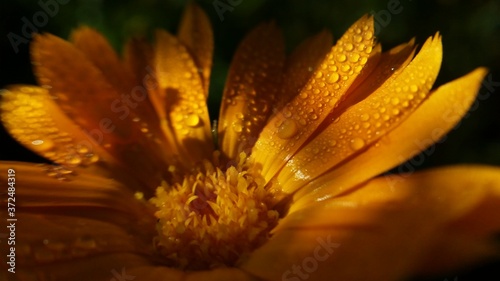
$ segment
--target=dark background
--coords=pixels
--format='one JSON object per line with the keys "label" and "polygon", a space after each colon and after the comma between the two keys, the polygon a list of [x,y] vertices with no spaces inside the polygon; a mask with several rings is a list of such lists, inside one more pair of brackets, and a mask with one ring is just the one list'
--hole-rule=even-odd
{"label": "dark background", "polygon": [[[425,155],[425,163],[418,168],[458,163],[480,163],[500,166],[500,50],[500,1],[465,1],[451,0],[429,1],[405,0],[347,1],[307,0],[276,1],[266,0],[206,0],[198,1],[212,21],[215,38],[215,54],[209,101],[212,119],[216,118],[225,79],[231,58],[239,42],[252,27],[264,20],[275,20],[283,30],[289,51],[303,39],[325,28],[331,30],[335,38],[339,38],[350,25],[364,14],[372,13],[381,28],[376,33],[385,50],[415,37],[420,44],[437,31],[443,35],[444,55],[442,69],[435,84],[439,85],[463,75],[479,66],[487,66],[490,70],[490,81],[496,82],[489,89],[483,86],[478,104],[442,144],[437,145],[435,152],[429,156]],[[92,0],[58,0],[67,4],[58,4],[59,10],[54,16],[48,16],[47,24],[38,28],[39,32],[49,32],[66,39],[72,29],[80,25],[89,25],[97,29],[108,37],[117,50],[121,52],[121,45],[127,37],[136,34],[149,35],[158,27],[174,32],[186,2],[171,0],[136,0],[114,1]],[[30,64],[28,44],[20,44],[16,53],[7,35],[11,32],[22,37],[23,17],[32,23],[35,12],[43,11],[37,0],[3,0],[0,5],[0,89],[9,84],[20,83],[35,84]],[[484,280],[500,280],[500,261],[430,279],[443,281]],[[0,128],[0,159],[39,162],[46,161],[19,145]],[[222,21],[214,5],[219,3],[230,5],[231,9],[222,13]],[[398,2],[399,13],[390,13],[387,5]]]}

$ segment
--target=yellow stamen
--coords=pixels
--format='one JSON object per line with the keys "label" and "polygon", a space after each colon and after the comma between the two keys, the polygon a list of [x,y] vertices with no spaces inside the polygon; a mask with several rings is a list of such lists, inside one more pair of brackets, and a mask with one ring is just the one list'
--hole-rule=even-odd
{"label": "yellow stamen", "polygon": [[159,234],[155,239],[155,245],[161,254],[169,259],[173,266],[185,269],[205,269],[224,265],[233,266],[247,254],[267,241],[271,229],[275,227],[279,218],[279,212],[271,208],[274,204],[272,195],[264,188],[264,180],[260,174],[250,171],[246,154],[241,152],[238,163],[228,164],[226,170],[211,163],[219,163],[218,159],[212,162],[205,160],[197,171],[185,176],[182,181],[171,183],[162,182],[162,186],[157,188],[156,196],[149,200],[158,209],[155,214],[158,219],[157,229]]}

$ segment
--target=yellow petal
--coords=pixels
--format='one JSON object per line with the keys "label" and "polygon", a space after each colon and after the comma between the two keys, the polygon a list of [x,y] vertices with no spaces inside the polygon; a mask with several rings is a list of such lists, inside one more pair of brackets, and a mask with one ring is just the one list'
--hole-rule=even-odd
{"label": "yellow petal", "polygon": [[341,37],[315,72],[302,91],[276,115],[272,118],[264,128],[252,152],[253,157],[258,164],[262,166],[262,174],[268,182],[276,173],[305,142],[316,130],[320,124],[338,103],[361,72],[373,50],[374,45],[373,28],[373,18],[365,16],[359,20]]}
{"label": "yellow petal", "polygon": [[425,213],[409,211],[392,212],[374,209],[352,210],[344,210],[337,208],[333,211],[318,208],[315,212],[304,213],[301,222],[310,220],[327,223],[330,225],[316,228],[298,225],[292,228],[283,229],[276,233],[265,245],[253,252],[249,259],[240,267],[251,274],[266,280],[310,280],[314,281],[327,280],[364,280],[383,281],[399,280],[409,275],[416,260],[422,252],[422,246],[430,239],[431,231],[426,225]]}
{"label": "yellow petal", "polygon": [[[140,118],[142,122],[148,124],[148,130],[150,134],[153,130],[157,136],[161,136],[158,121],[148,97],[147,92],[148,88],[155,85],[148,84],[152,78],[151,76],[152,68],[149,72],[151,60],[146,63],[142,61],[140,66],[136,65],[133,67],[124,67],[126,64],[121,61],[116,53],[105,37],[95,30],[88,27],[81,27],[72,32],[71,37],[71,41],[77,49],[79,49],[93,65],[99,69],[106,80],[112,87],[118,91],[120,96],[124,95],[129,97],[128,99],[130,110]],[[138,56],[146,57],[151,54],[149,49],[144,47],[139,40],[131,40],[125,48],[130,60],[130,52],[133,52],[135,65],[139,63],[137,60],[141,60]],[[144,53],[140,55],[136,53],[140,51]]]}
{"label": "yellow petal", "polygon": [[[124,165],[132,168],[142,178],[154,184],[150,188],[154,188],[167,170],[168,165],[165,150],[167,149],[159,137],[149,130],[147,123],[141,121],[141,119],[133,109],[139,105],[147,93],[145,89],[141,88],[136,92],[129,95],[122,94],[109,83],[101,70],[88,60],[84,53],[68,42],[49,34],[35,36],[32,46],[32,54],[35,73],[41,86],[48,89],[50,94],[55,97],[55,101],[61,107],[62,111],[104,148]],[[139,101],[133,97],[140,97]]]}
{"label": "yellow petal", "polygon": [[287,60],[285,67],[283,78],[283,83],[281,88],[282,92],[278,98],[278,104],[277,109],[280,109],[300,92],[312,76],[317,68],[324,59],[330,50],[332,45],[332,37],[331,33],[325,30],[305,40],[298,46],[296,48]]}
{"label": "yellow petal", "polygon": [[156,34],[155,57],[155,68],[159,87],[156,94],[152,98],[155,108],[159,114],[160,118],[166,118],[161,121],[163,126],[169,127],[164,131],[171,131],[174,135],[181,157],[180,161],[184,162],[188,167],[203,159],[209,159],[213,150],[213,144],[207,107],[201,78],[194,61],[185,46],[176,38],[167,32],[159,30]]}
{"label": "yellow petal", "polygon": [[[128,175],[133,175],[127,167],[123,167],[118,160],[106,151],[92,136],[85,133],[68,118],[55,103],[46,89],[34,86],[18,85],[12,85],[2,92],[1,115],[2,123],[10,134],[25,147],[40,155],[61,165],[67,170],[84,169],[89,172],[122,180],[124,182],[129,182],[131,188],[137,188],[141,186],[139,178],[133,178]],[[64,174],[59,176],[63,178]]]}
{"label": "yellow petal", "polygon": [[[436,148],[432,145],[443,137],[447,132],[453,128],[466,112],[474,100],[482,80],[486,73],[485,68],[479,68],[465,76],[444,85],[435,90],[426,101],[401,124],[355,157],[347,161],[315,180],[297,192],[294,196],[295,201],[294,208],[300,208],[316,201],[320,198],[326,199],[332,197],[366,181],[388,170],[425,150],[427,156]],[[417,167],[411,163],[409,169],[413,170]]]}
{"label": "yellow petal", "polygon": [[[429,38],[419,53],[408,66],[396,74],[389,70],[387,74],[374,74],[374,79],[370,79],[357,90],[357,94],[363,96],[368,95],[365,99],[342,112],[332,123],[327,125],[327,128],[295,154],[278,175],[278,184],[285,193],[292,193],[305,184],[347,159],[363,152],[366,147],[376,142],[379,138],[399,125],[425,100],[438,74],[441,62],[442,50],[440,37],[438,36],[433,39]],[[403,48],[397,53],[391,57],[383,64],[387,70],[388,63],[393,63],[397,67],[407,59],[412,49],[410,45],[410,48]],[[378,83],[379,88],[371,88]]]}
{"label": "yellow petal", "polygon": [[276,98],[278,86],[280,82],[284,60],[284,43],[280,30],[272,23],[260,25],[247,35],[238,48],[233,58],[224,90],[218,126],[221,151],[230,158],[234,159],[242,151],[249,152],[271,113],[271,108]]}
{"label": "yellow petal", "polygon": [[202,9],[191,1],[187,6],[182,17],[178,32],[179,39],[188,49],[192,55],[197,66],[202,78],[205,97],[208,96],[209,83],[213,52],[213,33],[210,21]]}
{"label": "yellow petal", "polygon": [[[23,209],[37,209],[40,214],[44,210],[69,209],[74,208],[75,210],[84,209],[87,217],[94,213],[98,217],[106,211],[119,212],[136,221],[150,221],[152,230],[155,219],[151,211],[146,208],[144,204],[135,198],[133,190],[114,179],[97,175],[84,170],[73,172],[67,170],[63,167],[17,162],[0,162],[0,168],[5,171],[14,170],[15,184],[19,187],[15,194],[23,199],[15,205]],[[7,182],[6,174],[0,177]],[[119,221],[110,221],[114,223],[119,223]],[[106,216],[102,216],[103,221]]]}
{"label": "yellow petal", "polygon": [[[500,204],[500,168],[477,166],[462,166],[445,168],[405,175],[405,180],[396,182],[393,186],[394,179],[382,177],[373,180],[346,195],[318,202],[306,208],[287,215],[281,222],[272,239],[260,249],[256,250],[242,268],[255,275],[268,280],[296,277],[302,274],[311,280],[399,280],[414,273],[417,265],[421,265],[423,257],[427,257],[438,240],[452,228],[462,234],[469,234],[473,231],[451,226],[465,219],[473,222],[472,216],[489,224],[480,228],[489,230],[472,241],[478,241],[493,237],[495,232],[500,230]],[[487,203],[490,214],[475,211],[494,197],[495,205]],[[469,254],[475,258],[479,258],[477,248],[471,247]],[[482,256],[492,253],[493,248],[489,245],[489,251],[481,251]],[[455,263],[451,268],[455,269],[464,263]],[[456,239],[452,242],[459,242],[465,240]]]}

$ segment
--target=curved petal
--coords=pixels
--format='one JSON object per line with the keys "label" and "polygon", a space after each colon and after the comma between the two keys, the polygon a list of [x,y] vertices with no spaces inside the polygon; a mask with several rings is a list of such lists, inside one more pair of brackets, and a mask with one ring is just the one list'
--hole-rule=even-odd
{"label": "curved petal", "polygon": [[1,115],[2,123],[10,134],[25,147],[42,156],[59,164],[68,170],[84,169],[88,172],[115,178],[123,182],[127,182],[130,189],[141,189],[140,179],[129,176],[131,171],[125,172],[128,168],[121,165],[119,161],[100,146],[93,137],[76,126],[61,110],[50,96],[46,89],[34,86],[20,85],[13,85],[2,91]]}
{"label": "curved petal", "polygon": [[[462,77],[444,85],[435,90],[426,101],[407,118],[403,123],[387,134],[354,158],[350,159],[307,185],[294,194],[294,209],[301,208],[318,200],[322,200],[333,197],[386,171],[425,150],[427,156],[431,154],[435,148],[431,145],[440,140],[447,132],[453,128],[466,112],[472,103],[478,91],[480,84],[486,73],[486,69],[479,68]],[[411,163],[409,169],[414,170],[415,166]],[[443,111],[443,107],[448,108]]]}
{"label": "curved petal", "polygon": [[202,78],[205,97],[208,97],[209,82],[212,63],[213,49],[214,48],[212,27],[209,19],[202,9],[191,1],[187,6],[182,17],[178,32],[178,37],[183,44],[188,48],[193,57]]}
{"label": "curved petal", "polygon": [[[69,271],[63,264],[75,268],[76,264],[83,264],[88,260],[87,266],[80,269],[98,273],[101,268],[91,260],[100,256],[110,255],[109,262],[113,262],[115,254],[122,256],[131,255],[142,256],[141,260],[148,260],[152,262],[156,259],[151,241],[156,233],[155,226],[155,218],[152,211],[144,204],[135,198],[131,191],[114,180],[84,173],[69,177],[65,180],[59,180],[50,175],[55,171],[39,165],[8,162],[0,162],[1,171],[14,170],[15,178],[15,196],[5,196],[2,203],[15,204],[15,213],[8,217],[15,219],[16,241],[16,262],[18,271],[29,276],[30,272],[36,276],[55,276],[69,274],[74,277],[77,271]],[[1,217],[7,217],[7,208],[0,210]],[[11,182],[4,173],[0,177],[3,182]],[[75,278],[61,279],[56,280],[70,280]],[[57,267],[61,268],[57,270],[49,270]]]}
{"label": "curved petal", "polygon": [[[15,205],[25,210],[46,209],[55,210],[59,208],[87,208],[85,216],[91,213],[98,214],[100,210],[107,209],[117,212],[125,213],[129,218],[133,218],[138,221],[146,221],[155,222],[152,212],[141,202],[135,198],[133,190],[114,179],[93,174],[85,170],[68,171],[62,167],[43,164],[37,164],[17,162],[2,162],[0,162],[0,167],[4,172],[12,168],[15,172],[15,183],[17,187],[16,193],[22,200]],[[0,177],[7,183],[6,175],[0,175]]]}
{"label": "curved petal", "polygon": [[272,117],[264,128],[253,149],[252,156],[258,165],[262,165],[262,174],[268,182],[286,162],[292,157],[317,129],[320,124],[344,96],[354,81],[360,74],[375,46],[373,32],[373,18],[365,16],[352,25],[338,41],[318,68],[303,90],[276,115]]}
{"label": "curved petal", "polygon": [[280,110],[283,106],[300,93],[300,92],[313,75],[316,69],[325,58],[330,50],[333,43],[333,39],[331,33],[325,30],[305,40],[298,46],[294,50],[286,62],[281,89],[281,92],[278,98],[278,104],[274,110]]}
{"label": "curved petal", "polygon": [[[495,167],[475,166],[464,166],[436,169],[404,176],[405,180],[391,184],[392,180],[385,177],[376,178],[352,192],[341,197],[325,200],[288,215],[283,219],[271,240],[255,252],[243,266],[244,269],[264,279],[273,280],[306,276],[311,280],[398,280],[411,274],[422,264],[422,259],[428,257],[432,247],[443,238],[442,234],[449,234],[450,229],[460,230],[453,225],[461,224],[465,220],[473,222],[471,215],[487,225],[476,224],[481,230],[474,240],[478,241],[491,239],[495,231],[500,231],[500,169]],[[474,231],[464,227],[459,233],[471,236]],[[483,258],[485,254],[491,255],[494,249],[490,243],[488,250],[481,252]],[[476,212],[486,205],[491,213]],[[468,253],[474,258],[478,257],[477,248]],[[464,263],[457,263],[444,269],[456,268]],[[496,204],[490,204],[493,197]],[[465,240],[455,239],[455,243]]]}
{"label": "curved petal", "polygon": [[[150,55],[148,48],[144,47],[139,40],[132,40],[127,44],[125,48],[128,59],[131,59],[132,52],[135,66],[131,67],[129,60],[123,63],[105,37],[95,30],[88,27],[81,27],[73,31],[70,38],[73,45],[83,53],[90,62],[99,69],[106,80],[112,87],[118,91],[121,97],[127,97],[126,102],[130,106],[130,111],[137,115],[140,119],[141,123],[146,124],[150,135],[153,131],[156,136],[161,137],[161,131],[159,128],[159,120],[155,114],[147,93],[148,89],[155,86],[151,81],[152,66],[151,61],[145,62],[143,60]],[[137,52],[143,52],[139,56]],[[121,108],[118,110],[122,111],[125,109]]]}
{"label": "curved petal", "polygon": [[[363,152],[363,148],[370,145],[403,122],[426,98],[437,76],[441,64],[442,48],[440,36],[428,39],[417,56],[402,70],[391,75],[392,71],[387,74],[389,78],[384,77],[381,72],[357,89],[357,94],[364,93],[369,94],[365,99],[347,109],[322,132],[307,144],[290,159],[277,177],[278,186],[284,193],[291,194],[301,187],[343,161],[358,154]],[[401,48],[399,52],[382,64],[388,68],[385,63],[391,63],[398,67],[411,55],[412,47],[409,48]],[[379,88],[373,88],[379,78],[387,78]]]}
{"label": "curved petal", "polygon": [[153,103],[158,114],[162,120],[162,126],[166,127],[164,131],[168,134],[172,133],[176,141],[180,159],[189,168],[195,163],[204,159],[210,159],[213,151],[213,144],[209,119],[202,82],[194,61],[186,48],[177,38],[165,31],[158,30],[156,34],[155,53],[155,69],[159,86],[152,98]]}
{"label": "curved petal", "polygon": [[134,92],[129,95],[122,94],[109,83],[101,70],[88,60],[84,53],[68,42],[49,34],[35,36],[31,48],[35,73],[41,86],[47,88],[64,113],[93,138],[100,145],[123,164],[133,169],[136,175],[146,183],[146,188],[155,189],[163,177],[168,167],[164,144],[156,136],[148,134],[149,130],[147,123],[140,122],[140,118],[133,109],[145,99],[146,89],[138,87],[138,92]]}
{"label": "curved petal", "polygon": [[284,41],[280,31],[274,23],[262,24],[248,34],[239,46],[233,58],[224,89],[218,127],[221,152],[231,159],[235,159],[242,150],[248,154],[271,113],[271,108],[276,99],[277,91],[282,73],[285,56],[284,52]]}

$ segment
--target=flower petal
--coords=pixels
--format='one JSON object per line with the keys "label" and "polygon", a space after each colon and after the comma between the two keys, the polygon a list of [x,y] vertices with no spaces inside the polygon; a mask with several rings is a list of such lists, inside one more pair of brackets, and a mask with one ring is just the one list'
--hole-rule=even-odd
{"label": "flower petal", "polygon": [[271,108],[276,99],[277,91],[283,69],[285,56],[283,39],[280,31],[273,23],[260,25],[247,35],[238,48],[233,58],[224,90],[218,126],[219,133],[220,147],[223,153],[233,160],[241,151],[249,152],[271,113]]}
{"label": "flower petal", "polygon": [[194,61],[186,48],[177,38],[165,31],[158,30],[156,34],[155,55],[155,68],[159,87],[156,94],[152,96],[153,103],[162,121],[162,126],[166,126],[165,132],[172,132],[177,143],[177,148],[180,155],[180,160],[188,167],[203,159],[210,159],[213,148],[210,124],[203,87],[202,81]]}
{"label": "flower petal", "polygon": [[287,60],[283,77],[282,92],[278,98],[279,105],[275,109],[280,109],[293,98],[299,94],[310,79],[320,64],[325,58],[330,50],[332,45],[332,37],[331,33],[325,30],[305,40],[298,46],[296,48]]}
{"label": "flower petal", "polygon": [[[403,176],[405,180],[394,182],[393,176],[381,177],[373,180],[344,196],[322,201],[286,216],[281,222],[272,239],[254,253],[242,268],[264,279],[291,278],[302,274],[311,280],[398,280],[411,274],[422,264],[422,258],[433,252],[430,247],[442,240],[442,233],[449,234],[451,229],[470,236],[475,231],[465,228],[451,227],[462,221],[474,222],[472,215],[488,225],[476,224],[482,230],[480,235],[475,236],[475,241],[493,238],[493,234],[500,229],[500,185],[500,168],[477,166],[463,166],[431,170]],[[476,212],[493,198],[496,204],[487,204],[490,213]],[[488,250],[480,253],[491,255],[494,249],[490,243]],[[451,269],[464,264],[463,262],[444,268]],[[476,259],[479,253],[475,249],[470,254]],[[465,241],[456,239],[452,242]]]}
{"label": "flower petal", "polygon": [[[23,199],[16,205],[24,209],[43,208],[51,209],[64,208],[87,208],[86,214],[87,216],[91,213],[92,209],[104,210],[108,209],[114,212],[121,212],[126,213],[128,217],[138,221],[147,220],[148,216],[151,223],[155,221],[150,210],[145,208],[144,204],[134,197],[134,192],[130,188],[115,180],[107,177],[103,177],[87,171],[79,170],[78,173],[65,173],[65,170],[60,168],[49,165],[17,162],[2,162],[0,164],[0,169],[5,170],[14,169],[16,177],[16,184],[19,188],[16,190],[16,194]],[[67,176],[63,179],[56,176],[58,172]]]}
{"label": "flower petal", "polygon": [[[50,271],[47,268],[61,267],[61,263],[92,258],[103,255],[111,255],[119,253],[123,255],[130,254],[141,255],[154,262],[154,251],[151,241],[156,233],[154,215],[143,203],[133,197],[133,193],[124,186],[113,180],[83,173],[65,181],[58,180],[49,176],[51,172],[38,165],[8,162],[0,162],[0,168],[4,171],[11,169],[15,170],[16,197],[17,201],[12,202],[11,197],[4,197],[3,203],[14,203],[16,207],[15,217],[16,221],[16,259],[18,270],[27,274],[31,271],[41,274],[71,274],[65,269]],[[88,262],[85,270],[98,273],[99,266]],[[0,212],[3,218],[7,216],[7,207]],[[7,182],[6,173],[0,176],[0,180]]]}
{"label": "flower petal", "polygon": [[[362,96],[367,96],[364,100],[348,108],[337,116],[333,122],[323,131],[293,156],[278,176],[278,184],[285,193],[292,193],[301,187],[343,161],[358,154],[363,153],[363,149],[376,142],[379,138],[399,125],[425,100],[438,74],[441,62],[442,50],[440,37],[438,36],[433,39],[429,38],[413,61],[399,72],[392,75],[393,71],[388,71],[385,76],[381,73],[375,75],[359,88],[356,94]],[[388,64],[401,65],[411,54],[412,48],[402,48],[399,53],[392,55],[388,53],[388,60],[381,64],[387,69]],[[379,88],[371,88],[378,83]]]}
{"label": "flower petal", "polygon": [[213,33],[210,21],[202,9],[191,1],[187,6],[182,17],[178,32],[178,36],[180,40],[189,50],[192,55],[197,66],[201,74],[205,96],[208,98],[209,82],[212,63],[213,49]]}
{"label": "flower petal", "polygon": [[133,101],[134,93],[120,96],[119,90],[114,88],[107,80],[105,75],[92,62],[88,60],[84,53],[68,42],[49,34],[35,36],[32,46],[32,53],[34,69],[40,85],[48,90],[65,114],[70,118],[99,144],[124,165],[133,169],[137,177],[147,182],[146,188],[154,189],[167,170],[168,165],[165,152],[166,148],[158,137],[144,132],[149,132],[148,124],[140,122],[140,116],[133,110],[146,94],[146,89],[140,89],[141,99]]}
{"label": "flower petal", "polygon": [[252,152],[253,157],[258,164],[262,166],[262,173],[266,181],[270,180],[276,173],[305,142],[316,130],[321,123],[342,98],[354,81],[362,71],[374,47],[373,26],[373,18],[365,16],[352,25],[348,30],[338,41],[318,68],[301,93],[297,96],[276,115],[272,118],[264,128]]}
{"label": "flower petal", "polygon": [[84,169],[88,172],[119,179],[130,184],[130,186],[140,187],[139,180],[128,176],[127,167],[121,166],[120,162],[100,146],[92,137],[85,133],[68,118],[50,96],[46,89],[34,86],[18,85],[12,85],[2,92],[1,115],[2,123],[10,134],[23,145],[34,152],[63,166],[67,170]]}
{"label": "flower petal", "polygon": [[[88,27],[80,27],[72,32],[71,37],[71,41],[75,47],[85,54],[86,58],[92,62],[101,72],[108,82],[119,92],[121,96],[125,95],[128,104],[132,111],[136,113],[140,118],[142,122],[148,124],[148,131],[155,131],[156,136],[161,136],[161,132],[159,129],[157,117],[154,113],[152,105],[148,97],[147,92],[148,87],[154,87],[154,84],[147,84],[150,82],[152,69],[151,60],[147,64],[141,61],[141,66],[133,65],[136,67],[126,67],[128,62],[123,63],[105,37],[95,30]],[[142,46],[138,40],[133,40],[127,44],[126,48],[129,60],[131,51],[137,51],[132,54],[137,55],[138,51],[144,52],[141,56],[146,57],[150,54],[148,49]],[[135,64],[139,58],[135,57]],[[119,108],[123,111],[125,109]]]}
{"label": "flower petal", "polygon": [[[431,155],[434,149],[433,144],[441,139],[447,132],[453,128],[466,112],[474,100],[482,80],[486,74],[486,69],[478,68],[472,72],[440,87],[433,92],[426,101],[395,129],[384,136],[361,153],[318,178],[314,180],[294,194],[294,209],[301,208],[318,200],[333,197],[386,171],[425,150],[426,155]],[[411,163],[410,169],[414,169]],[[447,109],[443,111],[444,105]]]}

